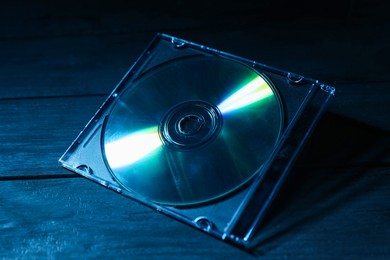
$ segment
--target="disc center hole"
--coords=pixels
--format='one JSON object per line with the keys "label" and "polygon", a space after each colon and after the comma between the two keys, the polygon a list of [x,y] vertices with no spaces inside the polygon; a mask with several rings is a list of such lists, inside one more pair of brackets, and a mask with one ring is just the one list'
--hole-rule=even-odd
{"label": "disc center hole", "polygon": [[178,130],[180,134],[185,135],[193,135],[199,132],[204,125],[205,125],[205,121],[203,117],[199,115],[194,114],[190,114],[181,118],[178,123]]}

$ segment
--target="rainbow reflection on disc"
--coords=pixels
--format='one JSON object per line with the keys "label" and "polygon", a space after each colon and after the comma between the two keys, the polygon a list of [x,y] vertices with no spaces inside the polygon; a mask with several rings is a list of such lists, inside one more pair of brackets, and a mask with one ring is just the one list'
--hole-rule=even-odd
{"label": "rainbow reflection on disc", "polygon": [[189,58],[182,58],[165,63],[142,75],[120,94],[104,125],[103,138],[103,150],[106,163],[114,179],[127,190],[160,204],[175,205],[189,205],[207,202],[229,194],[245,184],[256,174],[272,151],[281,131],[283,121],[281,104],[278,96],[270,81],[250,67],[239,62],[215,57],[194,56]]}

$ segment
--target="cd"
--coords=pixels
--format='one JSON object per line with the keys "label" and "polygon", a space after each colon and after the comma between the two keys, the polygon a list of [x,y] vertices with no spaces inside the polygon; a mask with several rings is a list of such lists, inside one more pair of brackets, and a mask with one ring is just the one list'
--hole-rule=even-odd
{"label": "cd", "polygon": [[164,34],[157,34],[75,140],[59,160],[63,167],[114,191],[220,239],[249,249],[258,242],[251,242],[268,213],[268,209],[275,199],[296,159],[335,92],[333,87],[318,81],[218,50]]}
{"label": "cd", "polygon": [[237,190],[245,185],[260,169],[272,152],[282,130],[283,124],[283,111],[279,96],[270,80],[252,68],[240,62],[213,56],[192,56],[168,61],[144,73],[131,82],[127,88],[117,96],[115,104],[104,122],[102,136],[102,150],[107,167],[115,180],[128,191],[160,204],[178,206],[185,206],[213,201]]}

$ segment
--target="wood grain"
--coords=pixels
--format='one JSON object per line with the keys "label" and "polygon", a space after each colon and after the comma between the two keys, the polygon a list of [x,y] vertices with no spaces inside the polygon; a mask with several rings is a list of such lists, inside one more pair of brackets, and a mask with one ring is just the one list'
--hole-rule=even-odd
{"label": "wood grain", "polygon": [[[348,30],[347,26],[321,24],[314,30],[302,22],[291,28],[283,28],[284,23],[280,22],[269,26],[247,31],[219,31],[215,32],[201,31],[190,31],[174,33],[176,36],[251,59],[273,66],[305,75],[335,84],[362,83],[372,83],[388,81],[386,74],[387,68],[386,63],[388,56],[385,45],[377,39],[386,39],[390,37],[388,30],[390,25],[386,24],[373,28],[358,27],[354,30]],[[11,98],[19,94],[29,95],[21,87],[35,91],[40,91],[38,87],[34,88],[30,85],[41,86],[50,91],[50,85],[59,92],[63,87],[64,95],[68,95],[76,91],[80,94],[92,94],[101,93],[102,84],[97,84],[96,75],[104,82],[108,82],[110,76],[114,80],[106,91],[111,89],[123,75],[150,41],[157,31],[129,34],[62,36],[21,40],[17,39],[0,40],[1,47],[0,51],[3,61],[0,65],[3,72],[1,76],[2,87],[11,85],[18,88],[14,89],[9,88],[9,93],[1,93],[1,97]],[[85,89],[91,91],[93,85],[98,92],[81,92]],[[48,95],[56,94],[49,92]]]}
{"label": "wood grain", "polygon": [[27,176],[38,175],[71,174],[64,171],[61,172],[58,165],[58,160],[79,133],[94,114],[104,100],[106,96],[87,96],[83,97],[57,97],[59,98],[4,100],[0,101],[0,117],[2,121],[0,140],[0,161],[2,161],[0,176]]}
{"label": "wood grain", "polygon": [[172,254],[177,255],[203,256],[210,255],[244,257],[248,255],[244,252],[194,230],[132,201],[81,178],[76,179],[21,181],[12,181],[0,182],[0,201],[2,209],[0,213],[0,257],[11,258],[76,258],[80,256],[88,258],[115,256],[115,258],[138,257],[168,257]]}
{"label": "wood grain", "polygon": [[[12,258],[26,257],[33,258],[45,257],[50,258],[82,256],[88,258],[114,256],[120,258],[128,256],[137,257],[168,257],[173,255],[186,257],[213,256],[233,258],[250,257],[247,253],[232,247],[162,215],[84,179],[70,179],[19,181],[0,181],[0,199],[2,210],[0,214],[0,252],[0,256]],[[331,173],[327,170],[313,170],[297,173],[275,205],[267,221],[258,233],[256,253],[266,260],[297,255],[304,258],[320,255],[324,258],[331,258],[340,255],[347,255],[352,258],[371,257],[379,259],[389,254],[387,239],[390,235],[389,216],[390,209],[384,197],[390,196],[388,186],[390,177],[388,169],[372,170],[368,169],[352,168],[348,170],[336,170]]]}
{"label": "wood grain", "polygon": [[[0,178],[22,176],[66,174],[71,174],[58,168],[57,162],[60,157],[70,145],[106,98],[106,95],[98,96],[63,97],[28,99],[6,100],[0,100],[0,118],[2,118],[2,133],[0,137],[0,159],[4,162],[0,168]],[[313,167],[326,167],[330,165],[340,167],[368,165],[377,166],[390,165],[390,155],[386,152],[390,142],[388,132],[335,114],[328,113],[318,127],[305,153],[308,157],[301,163]],[[343,151],[338,154],[334,151]]]}
{"label": "wood grain", "polygon": [[325,169],[298,170],[292,173],[283,193],[276,202],[267,223],[259,233],[258,249],[260,254],[269,255],[269,251],[277,250],[285,245],[289,251],[288,255],[297,255],[307,258],[318,257],[328,259],[333,257],[350,258],[370,258],[379,259],[386,258],[389,252],[388,239],[390,235],[389,223],[390,217],[389,213],[390,207],[386,205],[389,194],[389,167],[373,169],[371,168],[351,167],[343,170],[331,169]]}
{"label": "wood grain", "polygon": [[[177,35],[188,39],[290,71],[320,80],[336,87],[336,98],[330,105],[330,111],[385,129],[390,130],[389,120],[381,115],[390,113],[388,102],[390,95],[389,80],[387,76],[387,66],[386,45],[375,39],[386,36],[381,30],[388,28],[384,26],[374,32],[362,30],[343,33],[344,29],[320,28],[307,38],[308,29],[301,31],[288,31],[269,28],[254,32],[182,33]],[[0,56],[5,58],[0,65],[0,99],[95,95],[108,95],[124,75],[153,36],[153,33],[137,34],[137,39],[130,35],[60,37],[46,39],[10,40],[0,40]],[[264,41],[259,35],[265,35],[272,40]],[[240,39],[245,39],[245,45],[240,44]]]}
{"label": "wood grain", "polygon": [[[390,255],[389,239],[390,235],[390,119],[390,94],[388,69],[390,36],[390,22],[387,2],[366,0],[342,1],[272,1],[162,1],[92,1],[2,0],[0,12],[0,259],[111,258],[174,258],[242,259],[258,257],[265,259],[388,259]],[[57,161],[129,68],[156,32],[163,32],[323,81],[337,88],[336,96],[298,161],[284,187],[256,236],[253,256],[164,216],[154,211],[60,168]]]}

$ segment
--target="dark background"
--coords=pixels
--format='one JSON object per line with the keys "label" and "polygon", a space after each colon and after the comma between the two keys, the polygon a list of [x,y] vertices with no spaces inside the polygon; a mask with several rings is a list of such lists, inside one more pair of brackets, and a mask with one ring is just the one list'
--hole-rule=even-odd
{"label": "dark background", "polygon": [[[386,259],[390,257],[390,137],[390,89],[389,62],[390,31],[389,6],[384,0],[314,1],[160,1],[23,1],[0,2],[0,257],[7,258],[125,257],[252,258],[259,256],[264,259],[303,258]],[[157,31],[166,33],[326,82],[336,87],[336,96],[294,168],[288,181],[257,236],[254,256],[192,229],[60,168],[56,162],[152,38]]]}

